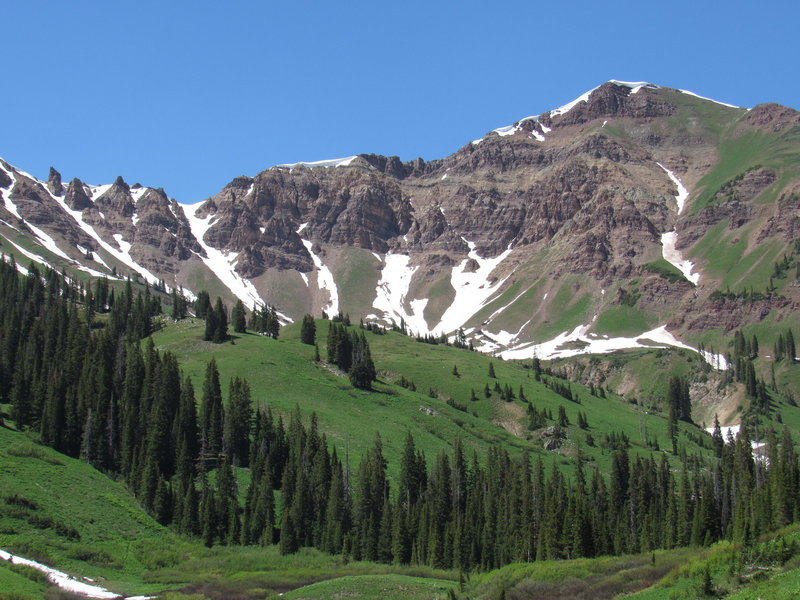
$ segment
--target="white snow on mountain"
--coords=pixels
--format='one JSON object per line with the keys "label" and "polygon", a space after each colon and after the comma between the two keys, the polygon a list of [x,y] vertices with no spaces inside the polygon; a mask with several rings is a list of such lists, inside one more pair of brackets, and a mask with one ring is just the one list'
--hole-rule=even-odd
{"label": "white snow on mountain", "polygon": [[345,167],[350,165],[358,156],[350,156],[342,158],[322,160],[316,161],[291,163],[275,165],[278,168],[288,168],[291,170],[299,166],[312,167]]}
{"label": "white snow on mountain", "polygon": [[[686,279],[696,286],[699,282],[700,277],[700,273],[691,273],[694,269],[694,263],[688,259],[684,259],[681,252],[677,250],[676,246],[677,242],[677,232],[674,228],[672,231],[661,234],[662,251],[662,255],[665,260],[680,270]],[[673,172],[666,168],[661,163],[657,163],[668,175],[676,185],[678,193],[675,197],[676,201],[678,214],[681,214],[685,206],[685,202],[689,195],[688,191]]]}
{"label": "white snow on mountain", "polygon": [[677,208],[677,213],[681,215],[685,207],[685,203],[688,198],[689,193],[677,176],[662,164],[658,162],[656,164],[664,170],[676,186],[678,193],[675,197]]}
{"label": "white snow on mountain", "polygon": [[[537,115],[523,118],[513,124],[495,129],[489,133],[495,133],[502,137],[513,135],[522,129],[522,124],[530,120],[539,121],[539,116]],[[539,141],[543,142],[547,138],[534,129],[531,134],[531,136]],[[477,145],[481,143],[484,138],[471,141],[472,145]],[[544,132],[550,131],[550,129],[540,124],[540,126]]]}
{"label": "white snow on mountain", "polygon": [[411,300],[407,298],[413,276],[419,267],[409,267],[410,256],[390,253],[385,256],[381,278],[377,285],[373,307],[383,312],[381,319],[388,323],[393,321],[397,324],[404,322],[410,332],[420,334],[428,334],[428,325],[423,315],[428,299],[416,300]]}
{"label": "white snow on mountain", "polygon": [[0,188],[6,209],[19,219],[22,219],[14,203],[11,198],[11,193],[13,188],[16,183],[16,178],[13,170],[8,170],[0,164],[0,169],[8,175],[12,182],[7,188]]}
{"label": "white snow on mountain", "polygon": [[[317,279],[318,289],[329,292],[329,302],[322,308],[330,317],[339,313],[339,304],[338,289],[332,273],[317,254],[313,252],[313,244],[310,240],[302,239],[301,241],[306,248],[311,257],[317,271]],[[309,225],[305,223],[300,225],[296,232],[299,234]]]}
{"label": "white snow on mountain", "polygon": [[591,324],[580,325],[571,331],[565,331],[554,338],[540,343],[527,342],[498,353],[503,359],[527,359],[535,357],[546,360],[588,354],[602,354],[627,349],[677,347],[699,353],[708,364],[718,370],[728,370],[728,363],[724,356],[716,355],[706,351],[702,353],[679,340],[667,330],[665,325],[632,337],[623,337],[609,338],[588,332]]}
{"label": "white snow on mountain", "polygon": [[734,108],[743,108],[738,106],[730,104],[699,95],[693,92],[686,90],[678,90],[685,94],[693,96],[697,98],[713,102],[727,107]]}
{"label": "white snow on mountain", "polygon": [[[3,196],[7,201],[10,211],[23,221],[33,233],[36,241],[49,251],[72,264],[76,268],[97,277],[110,277],[110,275],[82,265],[59,248],[56,242],[51,236],[41,229],[24,220],[19,214],[17,208],[10,199],[12,189],[17,182],[15,171],[2,168],[12,180],[12,184],[3,190]],[[41,188],[47,193],[69,214],[75,218],[79,225],[102,245],[105,244],[90,225],[83,222],[80,211],[71,211],[64,201],[64,196],[54,196],[44,183],[34,178],[30,175],[22,171],[16,170],[16,172],[40,184]],[[37,254],[27,251],[16,244],[14,244],[18,251],[34,261],[53,268],[45,259]],[[150,274],[148,280],[155,284],[158,280],[154,276],[138,265],[134,266],[129,264],[133,268],[147,277],[146,273]],[[104,267],[109,268],[98,256],[98,260]],[[109,246],[111,253],[116,255],[116,250]]]}
{"label": "white snow on mountain", "polygon": [[[565,114],[582,102],[588,102],[590,96],[599,86],[584,93],[574,100],[562,106],[550,111],[549,116],[553,117]],[[608,82],[616,85],[630,88],[632,94],[638,93],[643,88],[657,89],[659,87],[647,82],[628,82],[616,80],[611,80]]]}
{"label": "white snow on mountain", "polygon": [[258,293],[251,281],[240,276],[234,268],[238,257],[237,253],[225,253],[206,244],[203,236],[213,223],[214,219],[213,214],[203,218],[195,216],[199,205],[180,205],[189,223],[192,233],[207,255],[196,254],[227,288],[249,308],[265,303]]}
{"label": "white snow on mountain", "polygon": [[[469,248],[468,258],[464,259],[458,266],[454,267],[451,273],[451,284],[455,292],[455,296],[450,306],[446,309],[439,322],[432,330],[433,334],[451,333],[460,327],[485,304],[488,299],[498,291],[507,278],[499,279],[491,283],[490,277],[495,268],[512,253],[510,243],[507,249],[495,258],[483,258],[477,253],[475,243],[462,238]],[[471,272],[465,271],[470,258],[478,264],[478,268]]]}

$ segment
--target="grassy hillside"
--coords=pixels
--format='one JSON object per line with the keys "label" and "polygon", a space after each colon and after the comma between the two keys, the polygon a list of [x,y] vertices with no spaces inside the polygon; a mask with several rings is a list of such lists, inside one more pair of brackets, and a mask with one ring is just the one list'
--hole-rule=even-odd
{"label": "grassy hillside", "polygon": [[[570,384],[580,403],[568,400],[536,381],[529,362],[506,362],[475,352],[439,345],[424,344],[394,331],[384,335],[366,333],[380,378],[372,393],[354,389],[345,376],[326,364],[313,362],[314,347],[300,343],[298,324],[283,328],[279,341],[252,334],[238,334],[231,343],[217,345],[201,341],[203,326],[199,320],[191,319],[169,324],[153,336],[157,347],[174,352],[186,373],[193,377],[196,389],[201,389],[206,364],[213,356],[219,367],[224,394],[231,376],[245,377],[250,383],[256,404],[268,404],[279,414],[286,415],[298,405],[305,416],[316,411],[322,430],[343,456],[346,451],[354,462],[372,444],[376,432],[380,432],[390,475],[395,474],[407,430],[430,460],[441,450],[450,448],[459,436],[470,454],[473,449],[482,457],[490,445],[501,445],[515,455],[525,450],[568,466],[579,448],[585,457],[607,471],[611,453],[600,445],[605,433],[622,432],[630,438],[634,452],[647,454],[654,451],[645,442],[659,438],[662,449],[667,446],[665,419],[612,393],[605,398],[590,395],[588,387]],[[519,398],[520,386],[530,403],[555,415],[563,405],[570,421],[567,443],[556,452],[542,450],[541,433],[528,431],[527,403]],[[681,443],[691,452],[707,452],[686,436],[698,429],[682,423]],[[328,322],[317,321],[317,339],[324,360]],[[503,401],[494,389],[495,384],[512,389],[516,398],[510,402]],[[577,427],[577,412],[585,413],[589,426],[586,431]],[[415,382],[416,393],[396,384],[402,378]],[[595,438],[595,446],[586,445],[587,435]],[[488,377],[490,362],[497,378]],[[492,392],[488,399],[483,394],[487,384]],[[466,410],[447,405],[448,399]]]}
{"label": "grassy hillside", "polygon": [[[82,461],[74,460],[33,442],[23,434],[0,428],[0,547],[14,554],[40,562],[81,577],[89,577],[102,586],[126,594],[146,594],[156,589],[142,580],[142,573],[172,563],[181,558],[186,544],[142,511],[126,489]],[[30,594],[36,590],[7,565],[0,563],[0,581],[9,585],[0,587]],[[43,589],[40,580],[34,583],[37,590]]]}
{"label": "grassy hillside", "polygon": [[[448,586],[455,575],[444,571],[353,562],[306,548],[291,556],[280,555],[276,547],[224,547],[206,548],[196,541],[180,538],[144,513],[126,489],[82,461],[72,459],[37,444],[23,434],[0,427],[0,548],[64,571],[79,579],[89,577],[98,585],[125,595],[156,594],[172,588],[199,594],[198,598],[265,598],[328,579],[342,577],[341,585],[350,591],[363,585],[375,597],[399,583],[398,594],[379,596],[403,598],[408,591],[425,598]],[[0,600],[42,598],[51,586],[39,571],[0,561]],[[321,584],[321,594],[340,584]],[[295,594],[291,597],[321,597]]]}
{"label": "grassy hillside", "polygon": [[487,573],[473,575],[459,598],[496,599],[504,596],[508,598],[532,598],[601,600],[621,597],[639,600],[692,600],[702,598],[725,598],[740,600],[770,599],[779,600],[797,598],[800,591],[800,528],[796,525],[766,537],[749,547],[738,547],[724,540],[708,548],[689,548],[656,551],[639,555],[515,564]]}

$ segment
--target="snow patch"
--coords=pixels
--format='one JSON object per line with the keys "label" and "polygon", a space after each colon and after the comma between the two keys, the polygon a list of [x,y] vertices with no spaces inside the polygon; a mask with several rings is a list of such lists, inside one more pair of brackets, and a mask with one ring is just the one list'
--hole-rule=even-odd
{"label": "snow patch", "polygon": [[18,228],[2,219],[0,219],[0,224],[4,225],[18,232],[20,232],[20,230]]}
{"label": "snow patch", "polygon": [[677,232],[674,230],[670,232],[666,232],[661,235],[662,251],[662,255],[665,260],[680,270],[684,277],[694,285],[698,284],[700,277],[700,273],[692,273],[694,267],[694,263],[688,259],[684,259],[680,251],[676,250]]}
{"label": "snow patch", "polygon": [[574,330],[563,332],[551,340],[541,343],[529,342],[501,352],[500,356],[504,359],[523,359],[536,357],[547,360],[587,354],[603,354],[621,350],[641,348],[663,348],[668,346],[686,349],[699,353],[705,361],[718,370],[728,370],[728,364],[724,356],[705,351],[701,353],[696,349],[680,341],[668,332],[665,325],[633,337],[601,338],[587,334],[591,324],[577,326]]}
{"label": "snow patch", "polygon": [[[332,316],[338,314],[339,310],[339,305],[338,290],[335,280],[331,271],[322,261],[320,257],[313,252],[313,243],[309,240],[301,239],[301,241],[306,248],[311,257],[317,271],[317,281],[319,289],[328,291],[329,295],[329,303],[322,308],[327,314]],[[298,235],[306,228],[307,223],[303,223],[297,230]]]}
{"label": "snow patch", "polygon": [[[692,273],[695,263],[683,258],[682,254],[676,249],[677,239],[677,232],[674,228],[672,231],[663,233],[661,237],[662,249],[662,255],[665,260],[677,268],[684,276],[689,281],[694,285],[698,285],[700,277],[700,273]],[[675,196],[678,214],[681,214],[685,206],[689,193],[672,171],[663,166],[661,163],[657,163],[668,175],[675,184],[679,193]]]}
{"label": "snow patch", "polygon": [[635,94],[639,92],[642,88],[657,89],[659,87],[654,85],[647,82],[628,82],[616,80],[610,80],[609,82],[619,86],[631,88],[631,94]]}
{"label": "snow patch", "polygon": [[484,321],[484,324],[488,324],[494,320],[498,316],[508,308],[511,306],[531,288],[527,288],[517,295],[512,301],[498,309]]}
{"label": "snow patch", "polygon": [[495,350],[500,347],[508,347],[513,342],[518,339],[523,330],[529,325],[532,319],[529,319],[514,333],[503,330],[497,333],[493,333],[484,331],[482,334],[491,340],[488,344],[484,343],[484,345],[478,348],[478,351],[487,352],[487,346],[493,348],[489,352]]}
{"label": "snow patch", "polygon": [[[114,236],[120,246],[120,249],[115,248],[100,237],[93,226],[83,221],[82,211],[73,211],[66,203],[64,196],[54,196],[45,186],[44,188],[56,202],[60,205],[63,210],[73,218],[83,231],[92,238],[109,254],[141,275],[151,284],[157,284],[160,280],[154,275],[134,261],[127,250],[125,250],[116,237],[122,238],[118,233]],[[100,195],[112,186],[108,185],[89,188],[93,193],[98,190],[103,189]],[[76,268],[94,274],[98,272],[83,266],[76,263]],[[108,268],[108,266],[98,257],[99,262]],[[99,274],[99,276],[108,277],[108,274]],[[129,250],[131,245],[124,242]],[[104,220],[104,215],[100,215]]]}
{"label": "snow patch", "polygon": [[689,195],[688,191],[674,173],[668,169],[662,164],[657,162],[655,163],[665,171],[676,186],[678,193],[675,197],[678,209],[677,211],[679,215],[682,213]]}
{"label": "snow patch", "polygon": [[88,186],[88,194],[90,198],[93,202],[107,192],[114,184],[103,184],[105,185],[93,186]]}
{"label": "snow patch", "polygon": [[[720,426],[720,430],[723,440],[727,442],[729,436],[735,439],[738,437],[741,429],[741,424],[734,424],[736,425]],[[756,450],[765,446],[766,446],[766,443],[751,440],[751,446],[752,450]],[[715,427],[708,427],[704,430],[713,435]],[[764,460],[767,458],[761,455],[760,459]]]}
{"label": "snow patch", "polygon": [[226,255],[221,251],[206,244],[203,237],[211,225],[214,217],[210,215],[205,218],[200,218],[195,215],[197,205],[180,205],[189,223],[192,233],[205,252],[207,256],[197,255],[230,291],[246,305],[251,307],[260,305],[264,303],[252,282],[240,276],[235,270],[234,266],[238,254],[230,253]]}
{"label": "snow patch", "polygon": [[52,265],[49,264],[43,257],[32,252],[26,250],[17,244],[10,240],[6,238],[8,242],[12,244],[16,249],[19,252],[28,258],[33,261],[41,264],[53,269]]}
{"label": "snow patch", "polygon": [[[574,100],[558,108],[551,110],[549,114],[551,118],[557,116],[565,114],[582,102],[588,102],[590,96],[599,86],[586,92]],[[611,80],[608,82],[618,86],[631,88],[631,94],[637,93],[643,88],[654,89],[658,89],[658,86],[645,82],[628,82],[616,80]]]}
{"label": "snow patch", "polygon": [[[539,124],[542,130],[546,133],[552,130],[539,122],[540,115],[536,115],[523,118],[513,124],[492,130],[490,133],[495,133],[500,136],[503,137],[515,134],[522,130],[523,123],[532,120]],[[545,141],[545,137],[534,129],[531,133],[531,136],[541,142]],[[478,145],[485,137],[483,138],[471,141],[472,145]]]}
{"label": "snow patch", "polygon": [[390,253],[385,256],[381,278],[377,285],[375,299],[372,306],[383,313],[382,318],[387,322],[393,321],[399,325],[402,321],[413,333],[424,334],[428,332],[428,325],[424,318],[424,309],[427,304],[428,299],[416,299],[408,302],[409,310],[406,309],[407,297],[413,276],[418,267],[409,267],[410,256]]}
{"label": "snow patch", "polygon": [[137,188],[130,188],[130,195],[135,206],[140,199],[150,188],[146,187],[141,187]]}
{"label": "snow patch", "polygon": [[[0,550],[0,559],[8,561],[14,564],[24,565],[35,569],[46,574],[48,580],[61,589],[90,598],[103,599],[121,599],[123,596],[109,591],[102,587],[88,584],[77,580],[65,573],[32,560],[13,555],[6,551]],[[144,596],[132,596],[124,600],[148,600],[154,597]],[[87,581],[92,582],[90,578],[83,578]]]}
{"label": "snow patch", "polygon": [[682,93],[693,96],[700,99],[710,101],[727,107],[734,108],[744,108],[738,106],[726,103],[709,98],[702,96],[690,91],[686,90],[678,90]]}
{"label": "snow patch", "polygon": [[304,162],[291,163],[276,165],[279,168],[287,168],[291,170],[299,166],[312,167],[345,167],[350,165],[358,156],[350,156],[343,158],[322,160],[318,161]]}
{"label": "snow patch", "polygon": [[[511,243],[506,250],[495,258],[481,258],[475,249],[476,244],[467,240],[462,237],[469,248],[468,257],[452,270],[451,277],[451,284],[455,291],[455,296],[452,302],[443,315],[438,325],[433,328],[433,333],[448,333],[456,330],[483,306],[486,302],[502,285],[506,281],[507,277],[497,281],[493,285],[489,281],[490,275],[501,262],[512,253]],[[466,272],[466,267],[470,258],[478,264],[478,268],[473,272]]]}
{"label": "snow patch", "polygon": [[16,183],[16,179],[15,175],[12,171],[5,169],[1,164],[0,167],[12,180],[8,187],[4,188],[0,188],[5,202],[6,208],[16,217],[21,220],[23,220],[19,213],[16,206],[11,199],[11,193],[13,188]]}
{"label": "snow patch", "polygon": [[579,96],[579,97],[568,103],[550,111],[549,115],[551,118],[557,116],[565,114],[574,108],[574,107],[583,102],[588,102],[589,96],[598,88],[595,87]]}
{"label": "snow patch", "polygon": [[71,262],[75,261],[58,247],[54,239],[44,231],[26,221],[27,226],[33,232],[39,243],[52,253]]}

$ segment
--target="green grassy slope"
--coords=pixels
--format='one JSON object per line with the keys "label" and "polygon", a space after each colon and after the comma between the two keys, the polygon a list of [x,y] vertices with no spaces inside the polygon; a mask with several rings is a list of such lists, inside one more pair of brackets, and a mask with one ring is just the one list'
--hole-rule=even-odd
{"label": "green grassy slope", "polygon": [[638,600],[693,600],[706,597],[752,600],[760,599],[785,600],[797,598],[800,593],[800,526],[795,525],[765,537],[751,547],[738,547],[724,540],[707,548],[700,547],[657,551],[638,555],[514,564],[490,572],[473,575],[459,598],[493,600],[504,596],[510,598],[530,598],[603,600],[622,597]]}
{"label": "green grassy slope", "polygon": [[[384,335],[367,334],[380,379],[372,393],[353,389],[346,377],[326,365],[313,362],[314,348],[299,342],[299,325],[285,326],[278,341],[251,334],[239,334],[233,343],[217,345],[201,341],[202,323],[193,319],[169,324],[153,336],[157,347],[175,352],[185,372],[193,378],[197,390],[201,389],[206,362],[214,356],[219,367],[224,394],[231,376],[245,377],[251,384],[255,404],[267,403],[279,414],[286,416],[298,405],[305,416],[317,412],[320,428],[338,449],[341,457],[347,450],[354,465],[363,451],[371,446],[376,432],[380,432],[390,475],[395,475],[407,430],[411,432],[417,445],[431,460],[441,449],[449,449],[459,436],[470,454],[473,449],[482,457],[489,445],[501,445],[515,455],[525,450],[568,466],[578,447],[587,458],[606,470],[610,464],[610,451],[584,444],[588,433],[599,443],[606,432],[624,432],[630,439],[635,453],[652,454],[645,444],[647,439],[659,438],[666,447],[666,420],[611,393],[607,398],[592,397],[584,386],[571,384],[581,404],[568,401],[535,380],[529,363],[504,362],[479,353],[450,347],[425,344],[395,332]],[[564,406],[571,423],[566,445],[557,452],[543,451],[539,434],[527,431],[527,404],[519,399],[519,387],[538,409],[547,409],[557,416],[559,406]],[[495,391],[486,399],[483,393],[485,386],[509,386],[517,397],[511,402],[504,402]],[[692,452],[706,452],[684,435],[696,428],[682,424],[681,442]],[[317,337],[323,359],[328,324],[317,320]],[[590,427],[585,431],[576,427],[578,411],[585,413]],[[402,377],[415,382],[416,393],[395,384]],[[487,377],[490,361],[494,367],[497,379]],[[466,408],[466,412],[446,404],[449,399]],[[469,400],[473,389],[478,400]],[[419,409],[436,411],[432,415]]]}
{"label": "green grassy slope", "polygon": [[[121,593],[136,594],[152,592],[154,587],[143,582],[141,573],[175,561],[181,557],[184,544],[173,534],[146,515],[125,488],[81,461],[72,459],[34,443],[22,434],[0,427],[0,547],[14,554],[40,562],[81,577],[91,577],[99,585]],[[20,589],[20,593],[32,592],[31,585],[23,585],[7,567],[0,571],[0,582],[7,582],[9,589]]]}

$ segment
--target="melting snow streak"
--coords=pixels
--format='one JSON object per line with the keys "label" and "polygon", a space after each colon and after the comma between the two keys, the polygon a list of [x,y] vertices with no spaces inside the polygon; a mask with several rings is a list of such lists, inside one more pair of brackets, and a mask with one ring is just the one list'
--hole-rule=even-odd
{"label": "melting snow streak", "polygon": [[[309,240],[300,239],[311,257],[317,271],[317,281],[319,289],[328,291],[329,295],[329,303],[322,309],[330,316],[338,314],[339,310],[338,289],[331,271],[313,251],[313,243]],[[299,234],[309,225],[305,223],[298,228],[297,233]]]}
{"label": "melting snow streak", "polygon": [[[662,255],[665,260],[680,270],[686,279],[696,286],[699,283],[700,273],[692,273],[694,265],[691,261],[684,259],[681,253],[676,249],[677,237],[677,233],[674,228],[672,231],[663,233],[661,237],[662,247]],[[668,169],[660,163],[657,163],[668,175],[676,185],[678,193],[675,197],[677,205],[678,215],[682,212],[689,194],[688,190],[684,187],[678,178]]]}

